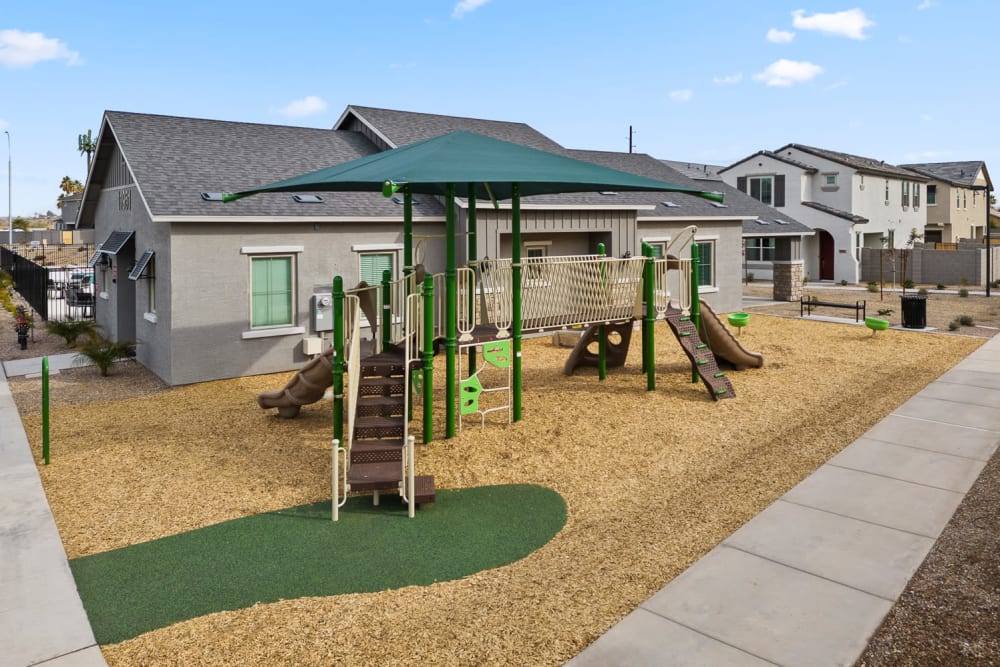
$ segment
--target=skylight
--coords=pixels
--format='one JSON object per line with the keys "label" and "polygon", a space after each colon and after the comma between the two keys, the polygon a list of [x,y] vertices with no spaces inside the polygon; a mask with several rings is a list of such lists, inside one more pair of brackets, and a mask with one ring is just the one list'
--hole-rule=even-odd
{"label": "skylight", "polygon": [[761,225],[769,225],[770,223],[771,222],[761,219],[757,219],[756,222]]}
{"label": "skylight", "polygon": [[680,207],[680,205],[675,203],[671,201],[662,201],[661,204],[666,207],[671,208]]}
{"label": "skylight", "polygon": [[605,196],[613,196],[618,194],[618,192],[614,191],[600,191],[599,194]]}
{"label": "skylight", "polygon": [[312,194],[296,194],[293,196],[293,200],[298,203],[321,203],[325,200],[321,196]]}
{"label": "skylight", "polygon": [[728,205],[724,204],[725,203],[716,202],[712,201],[714,202],[708,202],[713,206],[717,208],[728,208]]}
{"label": "skylight", "polygon": [[201,198],[205,201],[214,201],[223,202],[223,192],[201,192]]}
{"label": "skylight", "polygon": [[789,224],[788,221],[785,221],[776,219],[773,221],[777,224],[781,225],[785,225]]}

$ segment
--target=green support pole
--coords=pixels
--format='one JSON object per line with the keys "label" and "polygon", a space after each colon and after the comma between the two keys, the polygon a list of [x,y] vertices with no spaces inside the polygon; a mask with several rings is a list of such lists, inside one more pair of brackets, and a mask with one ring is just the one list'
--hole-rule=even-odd
{"label": "green support pole", "polygon": [[512,242],[512,332],[513,365],[512,374],[512,422],[519,422],[522,417],[522,311],[521,291],[522,279],[521,270],[520,185],[516,182],[512,187],[512,209],[511,220]]}
{"label": "green support pole", "polygon": [[434,293],[433,277],[429,274],[425,276],[423,287],[423,333],[424,347],[422,351],[423,359],[423,441],[425,445],[433,439],[433,344]]}
{"label": "green support pole", "polygon": [[[699,278],[699,247],[697,243],[693,243],[691,247],[691,311],[690,316],[696,331],[701,331],[700,323]],[[692,383],[697,383],[699,378],[697,367],[692,363]]]}
{"label": "green support pole", "polygon": [[[607,327],[604,325],[600,325],[598,331],[598,364],[599,380],[602,381],[606,379],[607,375]],[[598,254],[605,257],[606,249],[604,243],[598,243]],[[602,279],[604,276],[604,268],[602,264],[601,268],[602,274]]]}
{"label": "green support pole", "polygon": [[333,298],[333,348],[332,361],[334,405],[333,416],[333,438],[344,444],[344,387],[343,382],[344,370],[344,304],[345,296],[342,276],[335,276],[333,282],[332,294]]}
{"label": "green support pole", "polygon": [[[470,182],[467,186],[468,211],[467,216],[467,230],[468,234],[467,247],[468,262],[474,271],[472,288],[469,293],[468,311],[474,323],[476,315],[476,300],[475,287],[478,283],[478,267],[477,260],[478,256],[477,243],[477,217],[475,185]],[[468,359],[470,373],[477,367],[475,346],[469,346]]]}
{"label": "green support pole", "polygon": [[404,206],[403,235],[403,251],[404,275],[409,275],[413,270],[413,244],[412,240],[413,232],[413,212],[412,195],[411,186],[408,184],[403,186]]}
{"label": "green support pole", "polygon": [[642,255],[646,258],[643,267],[643,294],[644,300],[643,337],[643,364],[647,378],[647,391],[655,391],[655,349],[654,330],[655,318],[654,295],[654,260],[653,247],[646,243],[642,243]]}
{"label": "green support pole", "polygon": [[446,438],[453,438],[457,432],[457,282],[455,200],[455,184],[446,184],[446,270],[445,274],[446,288],[446,329],[445,334],[446,350]]}
{"label": "green support pole", "polygon": [[392,274],[390,270],[383,270],[381,296],[382,294],[381,337],[381,351],[389,349],[391,342],[392,312],[391,311],[391,288]]}
{"label": "green support pole", "polygon": [[48,356],[44,356],[42,362],[42,452],[45,466],[50,463],[49,417],[49,361]]}

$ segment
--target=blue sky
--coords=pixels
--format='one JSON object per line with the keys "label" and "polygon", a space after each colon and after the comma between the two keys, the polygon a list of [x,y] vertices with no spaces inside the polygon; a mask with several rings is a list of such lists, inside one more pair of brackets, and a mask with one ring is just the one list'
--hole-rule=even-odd
{"label": "blue sky", "polygon": [[[85,180],[86,163],[77,150],[77,136],[91,128],[96,135],[105,109],[329,128],[348,104],[525,122],[569,148],[627,151],[630,124],[636,150],[661,158],[727,164],[756,151],[795,142],[872,157],[892,163],[985,160],[995,179],[1000,177],[1000,133],[989,123],[1000,114],[997,74],[1000,3],[990,0],[887,0],[834,3],[717,1],[690,3],[630,0],[573,4],[518,0],[384,0],[380,2],[258,2],[80,3],[37,1],[9,3],[0,17],[0,130],[8,130],[12,146],[14,216],[54,210],[62,176]],[[0,214],[7,210],[7,136],[0,134]]]}

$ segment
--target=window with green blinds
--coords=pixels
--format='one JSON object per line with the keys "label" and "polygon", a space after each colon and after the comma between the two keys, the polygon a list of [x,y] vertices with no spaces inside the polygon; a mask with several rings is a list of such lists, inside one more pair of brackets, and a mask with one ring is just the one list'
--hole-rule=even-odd
{"label": "window with green blinds", "polygon": [[288,256],[251,258],[251,327],[287,326],[292,324],[292,257]]}
{"label": "window with green blinds", "polygon": [[714,286],[714,251],[715,245],[714,241],[701,241],[696,244],[699,250],[699,256],[698,279],[700,286]]}
{"label": "window with green blinds", "polygon": [[360,255],[359,259],[360,263],[360,279],[370,285],[381,285],[384,271],[388,270],[392,279],[395,279],[394,262],[394,253],[365,253]]}

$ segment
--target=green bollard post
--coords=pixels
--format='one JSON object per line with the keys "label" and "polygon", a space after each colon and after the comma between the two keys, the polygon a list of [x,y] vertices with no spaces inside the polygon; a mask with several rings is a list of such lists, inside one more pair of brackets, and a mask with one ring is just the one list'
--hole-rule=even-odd
{"label": "green bollard post", "polygon": [[[699,247],[697,243],[693,243],[691,247],[691,310],[690,317],[696,331],[701,332],[700,322],[699,279],[699,267],[700,263],[699,252]],[[699,380],[698,367],[692,364],[692,383],[697,383]]]}
{"label": "green bollard post", "polygon": [[45,466],[50,463],[49,417],[49,361],[48,356],[44,356],[42,360],[42,452]]}
{"label": "green bollard post", "polygon": [[643,296],[645,304],[643,322],[643,348],[642,353],[643,365],[647,378],[647,391],[655,391],[655,369],[654,330],[655,318],[654,295],[654,256],[652,246],[646,243],[642,243],[642,255],[646,258],[643,267]]}
{"label": "green bollard post", "polygon": [[433,341],[434,294],[433,277],[428,273],[424,278],[423,291],[423,333],[424,347],[422,351],[423,359],[423,441],[425,445],[433,439]]}
{"label": "green bollard post", "polygon": [[333,297],[333,320],[332,387],[334,396],[333,419],[333,438],[343,443],[344,439],[344,360],[344,301],[346,296],[343,287],[343,280],[341,276],[336,276],[333,281],[332,293]]}
{"label": "green bollard post", "polygon": [[[598,364],[599,380],[604,381],[607,376],[607,326],[602,324],[598,329]],[[606,253],[604,242],[598,244],[598,254],[603,257]],[[601,273],[602,283],[604,283],[605,273],[605,268],[602,263],[601,268]]]}

